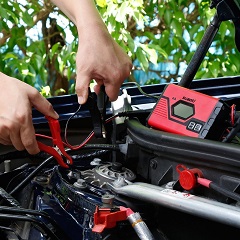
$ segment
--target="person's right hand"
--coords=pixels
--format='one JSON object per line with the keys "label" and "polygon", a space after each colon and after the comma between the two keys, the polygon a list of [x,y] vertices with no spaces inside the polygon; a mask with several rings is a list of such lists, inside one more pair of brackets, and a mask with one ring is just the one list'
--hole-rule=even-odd
{"label": "person's right hand", "polygon": [[13,145],[16,149],[20,151],[25,149],[31,154],[36,154],[40,151],[38,147],[35,135],[35,131],[32,120],[32,107],[35,107],[38,111],[47,116],[57,119],[59,116],[54,110],[50,102],[41,95],[38,90],[23,82],[17,79],[8,76],[0,72],[0,144],[7,145]]}
{"label": "person's right hand", "polygon": [[124,80],[129,77],[132,67],[132,62],[130,58],[111,36],[108,31],[105,25],[101,22],[88,28],[80,29],[79,32],[79,45],[77,54],[76,59],[77,70],[76,87],[76,92],[78,96],[78,100],[79,104],[84,104],[87,100],[88,94],[88,90],[91,80],[94,79],[96,83],[94,90],[96,94],[98,94],[102,85],[106,86],[105,87],[105,91],[109,98],[109,101],[115,101],[118,97],[119,90]]}
{"label": "person's right hand", "polygon": [[94,0],[73,0],[69,1],[63,0],[52,0],[76,25],[78,32],[78,51],[76,57],[76,84],[75,88],[79,104],[83,104],[86,103],[88,97],[90,81],[94,79],[96,83],[94,90],[96,94],[99,94],[102,85],[105,85],[105,91],[108,96],[110,101],[115,101],[118,97],[119,91],[123,81],[129,77],[132,69],[132,60],[127,54],[117,43],[110,34],[97,9]]}

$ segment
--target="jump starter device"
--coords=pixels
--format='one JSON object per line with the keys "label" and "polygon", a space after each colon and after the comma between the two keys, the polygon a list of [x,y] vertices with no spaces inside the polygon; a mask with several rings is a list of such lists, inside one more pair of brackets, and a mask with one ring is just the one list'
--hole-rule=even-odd
{"label": "jump starter device", "polygon": [[158,101],[147,119],[147,124],[152,128],[164,131],[192,137],[203,138],[214,140],[220,140],[226,130],[229,126],[231,108],[220,99],[186,88],[173,84],[168,84],[164,89]]}

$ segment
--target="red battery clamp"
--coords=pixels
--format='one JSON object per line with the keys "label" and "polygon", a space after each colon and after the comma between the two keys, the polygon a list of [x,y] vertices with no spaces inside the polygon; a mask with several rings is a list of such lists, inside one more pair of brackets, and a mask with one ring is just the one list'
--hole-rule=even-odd
{"label": "red battery clamp", "polygon": [[194,137],[218,140],[222,137],[224,133],[229,126],[230,111],[231,111],[230,107],[220,99],[210,96],[173,84],[168,84],[165,88],[147,120],[148,125],[153,128],[168,132]]}

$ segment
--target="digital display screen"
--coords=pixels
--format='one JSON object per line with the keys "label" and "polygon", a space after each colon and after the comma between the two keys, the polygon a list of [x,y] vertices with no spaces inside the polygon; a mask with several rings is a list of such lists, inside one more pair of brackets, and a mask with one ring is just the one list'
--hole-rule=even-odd
{"label": "digital display screen", "polygon": [[182,101],[180,101],[176,103],[172,106],[172,111],[174,116],[178,117],[185,120],[194,115],[194,105],[190,103]]}

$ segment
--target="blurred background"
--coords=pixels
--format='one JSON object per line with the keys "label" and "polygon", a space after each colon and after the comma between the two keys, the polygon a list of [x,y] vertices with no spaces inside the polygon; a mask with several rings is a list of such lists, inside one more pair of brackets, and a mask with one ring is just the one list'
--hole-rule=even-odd
{"label": "blurred background", "polygon": [[[96,0],[96,5],[112,36],[131,58],[134,64],[131,75],[125,82],[136,82],[143,85],[174,82],[180,80],[200,41],[216,10],[209,8],[211,0],[100,0]],[[78,36],[74,24],[56,7],[48,0],[0,0],[0,71],[17,78],[35,87],[46,97],[75,93],[75,59],[78,43]],[[236,48],[234,38],[234,25],[230,20],[222,23],[209,51],[196,74],[195,79],[211,78],[240,75],[240,54]]]}

